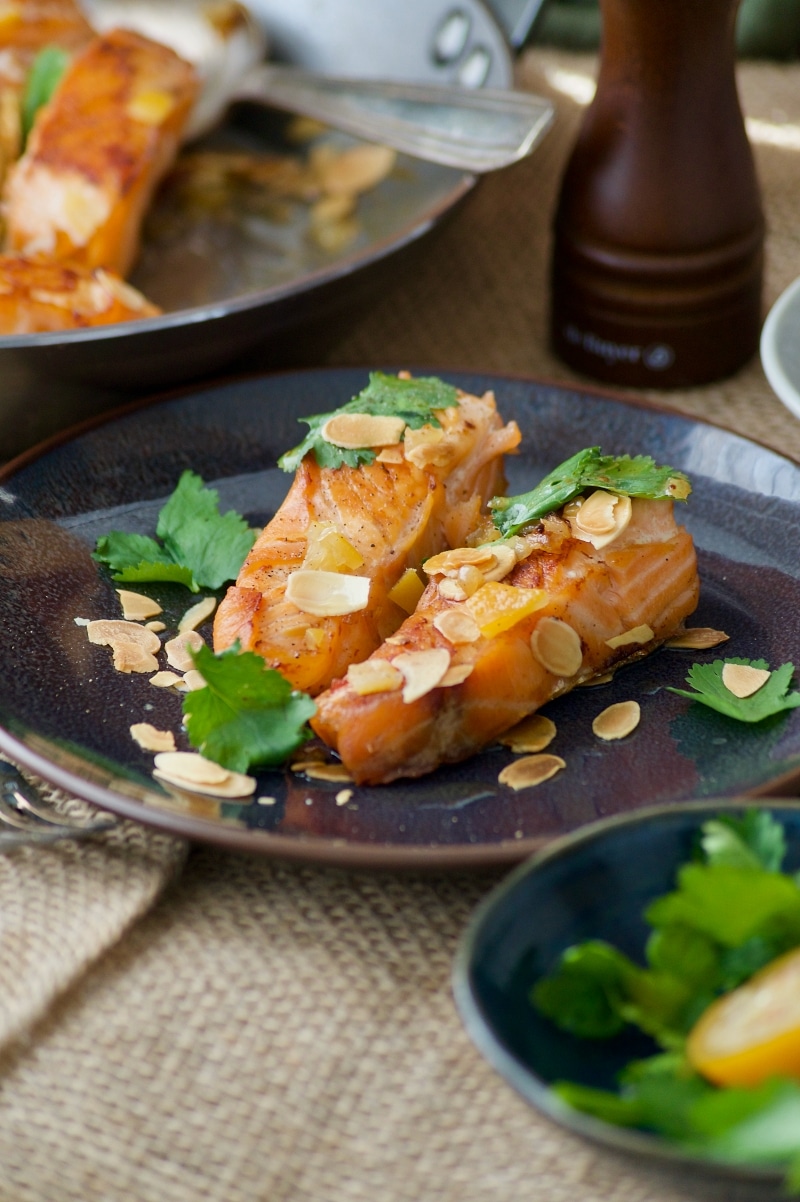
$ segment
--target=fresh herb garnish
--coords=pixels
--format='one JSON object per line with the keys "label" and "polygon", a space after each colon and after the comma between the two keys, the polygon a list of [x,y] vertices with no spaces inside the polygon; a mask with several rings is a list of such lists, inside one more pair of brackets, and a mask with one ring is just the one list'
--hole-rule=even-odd
{"label": "fresh herb garnish", "polygon": [[684,473],[667,466],[657,466],[650,456],[603,456],[599,447],[591,447],[578,452],[552,471],[530,492],[512,497],[495,497],[489,503],[493,523],[504,537],[514,535],[526,525],[562,507],[588,489],[603,489],[614,494],[653,499],[668,497],[684,501],[692,489]]}
{"label": "fresh herb garnish", "polygon": [[629,1063],[619,1075],[619,1091],[590,1088],[574,1082],[557,1082],[553,1088],[568,1105],[605,1121],[665,1135],[690,1151],[736,1162],[788,1165],[788,1185],[800,1188],[800,1083],[776,1078],[747,1088],[715,1085],[697,1073],[684,1052],[687,1034],[712,1002],[800,944],[800,881],[780,870],[786,847],[783,829],[766,810],[751,809],[741,817],[723,815],[702,824],[697,858],[679,868],[675,890],[652,901],[644,915],[652,931],[645,948],[645,966],[640,966],[610,944],[594,940],[566,950],[554,971],[536,984],[531,995],[534,1006],[566,1032],[583,1039],[611,1038],[629,1024],[641,1028],[665,1049],[647,1059]]}
{"label": "fresh herb garnish", "polygon": [[23,148],[26,143],[39,110],[50,100],[70,61],[70,55],[59,46],[49,45],[40,50],[34,59],[29,71],[24,88],[21,107],[21,130]]}
{"label": "fresh herb garnish", "polygon": [[159,513],[156,532],[159,541],[144,535],[115,532],[99,538],[93,558],[110,567],[115,581],[140,583],[161,581],[181,583],[195,593],[202,588],[215,589],[236,578],[257,534],[234,510],[220,515],[218,491],[206,487],[199,476],[188,470],[183,472],[176,488]]}
{"label": "fresh herb garnish", "polygon": [[373,463],[377,452],[366,448],[348,450],[330,444],[322,437],[321,429],[333,415],[349,413],[364,413],[373,416],[391,416],[403,418],[411,428],[416,429],[427,424],[437,427],[441,425],[434,411],[455,406],[458,402],[458,389],[434,377],[424,377],[407,379],[372,371],[367,387],[349,402],[335,411],[298,419],[309,426],[309,432],[301,444],[281,457],[277,464],[286,472],[296,471],[306,454],[313,451],[318,465],[325,468],[352,467]]}
{"label": "fresh herb garnish", "polygon": [[710,664],[694,664],[688,673],[687,683],[691,685],[694,692],[667,686],[669,691],[707,706],[729,717],[745,722],[754,723],[800,706],[800,692],[789,690],[794,672],[794,666],[790,661],[771,672],[769,679],[755,693],[743,698],[738,697],[729,690],[723,682],[722,673],[726,663],[745,665],[758,669],[769,670],[769,666],[763,659],[754,660],[732,657],[725,661],[717,660]]}
{"label": "fresh herb garnish", "polygon": [[191,744],[205,756],[230,770],[245,773],[252,766],[273,766],[281,763],[312,735],[306,724],[316,711],[316,705],[308,695],[293,689],[290,683],[276,670],[268,668],[261,657],[251,652],[240,652],[237,646],[215,655],[207,646],[192,654],[196,667],[202,674],[206,687],[187,693],[183,701],[186,729]]}

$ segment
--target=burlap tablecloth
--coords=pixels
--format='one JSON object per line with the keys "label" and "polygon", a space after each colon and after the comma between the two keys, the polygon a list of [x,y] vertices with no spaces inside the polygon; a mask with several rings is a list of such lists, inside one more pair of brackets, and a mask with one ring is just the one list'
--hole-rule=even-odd
{"label": "burlap tablecloth", "polygon": [[[501,874],[411,876],[334,871],[255,860],[181,842],[126,824],[90,843],[61,845],[0,856],[0,1202],[420,1202],[500,1202],[527,1197],[542,1202],[660,1202],[749,1196],[747,1190],[662,1170],[585,1144],[534,1114],[483,1061],[462,1030],[451,998],[449,977],[455,944],[474,906]],[[545,347],[549,221],[561,169],[580,116],[574,96],[592,75],[593,60],[533,49],[520,65],[520,81],[559,100],[559,123],[533,159],[485,181],[414,266],[359,320],[325,361],[495,370],[571,379]],[[800,272],[800,68],[747,63],[740,70],[741,91],[754,135],[769,224],[767,303]],[[676,408],[723,423],[800,458],[800,426],[773,397],[757,361],[723,385],[661,397]]]}

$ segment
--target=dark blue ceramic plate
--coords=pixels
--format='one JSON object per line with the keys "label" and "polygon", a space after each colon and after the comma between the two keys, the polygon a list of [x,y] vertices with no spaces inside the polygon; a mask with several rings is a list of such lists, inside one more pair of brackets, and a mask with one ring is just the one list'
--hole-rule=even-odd
{"label": "dark blue ceramic plate", "polygon": [[[692,841],[704,821],[728,809],[740,812],[749,803],[723,800],[677,804],[605,820],[558,840],[516,870],[480,905],[459,946],[454,968],[454,992],[462,1020],[478,1048],[505,1079],[535,1107],[568,1128],[614,1148],[756,1180],[779,1180],[779,1171],[768,1167],[719,1164],[685,1153],[662,1138],[609,1124],[568,1107],[548,1086],[559,1078],[598,1088],[615,1089],[617,1074],[630,1060],[653,1054],[658,1048],[641,1034],[623,1034],[606,1041],[580,1040],[563,1033],[535,1010],[528,999],[532,985],[552,968],[563,950],[580,941],[597,938],[611,942],[641,964],[648,931],[641,914],[654,897],[673,889],[677,867],[691,857]],[[786,872],[800,869],[800,806],[774,800],[768,807],[787,832]]]}
{"label": "dark blue ceramic plate", "polygon": [[[665,685],[682,686],[691,662],[718,654],[664,651],[619,673],[610,685],[577,691],[546,708],[559,730],[551,749],[568,761],[566,770],[542,786],[514,794],[496,781],[510,755],[500,747],[424,779],[357,791],[347,805],[336,805],[337,785],[310,784],[288,772],[265,773],[257,794],[275,797],[275,804],[177,803],[150,776],[152,757],[133,744],[128,725],[141,719],[178,729],[181,702],[139,678],[114,672],[108,652],[91,646],[73,619],[117,614],[113,583],[90,558],[95,539],[113,528],[153,532],[157,511],[188,466],[219,490],[223,509],[235,507],[255,525],[265,522],[283,497],[288,478],[275,467],[277,457],[303,434],[298,416],[332,409],[362,389],[368,373],[350,369],[286,374],[222,384],[135,408],[19,459],[0,476],[0,749],[66,788],[114,812],[189,836],[253,852],[353,864],[485,864],[517,861],[551,838],[606,815],[684,798],[790,791],[800,777],[800,712],[749,728],[665,691]],[[644,452],[691,474],[695,491],[681,514],[697,541],[703,587],[696,623],[723,629],[731,636],[724,652],[780,664],[797,656],[800,640],[800,467],[742,438],[705,424],[598,393],[515,379],[448,373],[447,378],[474,392],[494,387],[503,416],[517,419],[523,432],[522,454],[509,460],[510,491],[522,492],[570,453],[598,442],[607,453]],[[642,702],[642,723],[628,740],[603,745],[591,734],[592,717],[608,704],[631,696]],[[173,617],[186,609],[187,593],[156,590]]]}

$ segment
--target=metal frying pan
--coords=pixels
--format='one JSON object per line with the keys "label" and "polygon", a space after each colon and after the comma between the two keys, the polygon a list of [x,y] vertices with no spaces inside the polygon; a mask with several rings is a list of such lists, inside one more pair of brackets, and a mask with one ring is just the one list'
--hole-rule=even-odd
{"label": "metal frying pan", "polygon": [[[327,256],[310,248],[298,231],[277,231],[283,245],[265,245],[263,229],[237,246],[199,245],[191,238],[166,253],[164,246],[146,244],[133,281],[165,309],[163,316],[116,326],[63,333],[0,337],[0,460],[98,407],[116,403],[135,390],[163,388],[224,369],[242,353],[258,348],[260,358],[287,359],[287,344],[335,313],[339,316],[386,276],[393,258],[435,226],[475,185],[475,176],[408,158],[399,172],[362,200],[360,239],[344,252]],[[250,8],[266,30],[273,53],[280,60],[333,75],[380,76],[435,83],[463,81],[499,88],[512,86],[511,52],[498,22],[480,0],[406,0],[402,7],[388,0],[251,0]],[[235,143],[270,150],[275,134],[269,123],[242,109],[224,131]],[[85,383],[94,385],[90,409]]]}

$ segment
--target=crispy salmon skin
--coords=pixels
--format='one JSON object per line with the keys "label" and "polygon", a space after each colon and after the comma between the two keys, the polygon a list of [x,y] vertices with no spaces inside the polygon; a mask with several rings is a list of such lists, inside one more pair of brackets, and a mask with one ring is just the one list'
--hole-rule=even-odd
{"label": "crispy salmon skin", "polygon": [[[429,556],[461,542],[477,522],[483,504],[503,485],[503,455],[515,448],[521,438],[516,423],[503,424],[491,393],[478,398],[450,388],[446,405],[436,408],[443,385],[437,381],[429,419],[414,428],[398,417],[394,426],[355,425],[355,449],[345,447],[349,417],[363,417],[350,408],[345,425],[326,422],[323,428],[340,440],[304,454],[284,503],[257,540],[238,577],[218,609],[214,627],[214,649],[219,652],[238,641],[242,649],[257,652],[296,687],[315,695],[344,673],[350,664],[366,659],[412,610],[423,586],[413,571]],[[380,377],[385,393],[405,396],[402,377]],[[331,459],[330,446],[340,451],[338,466],[320,465],[318,457]],[[377,438],[366,455],[358,438]]]}
{"label": "crispy salmon skin", "polygon": [[174,159],[182,130],[194,104],[198,85],[195,69],[170,49],[128,30],[115,30],[92,40],[74,59],[51,98],[37,116],[25,153],[11,169],[5,191],[6,251],[26,255],[40,255],[90,268],[103,267],[125,277],[136,256],[143,216],[157,184]]}
{"label": "crispy salmon skin", "polygon": [[402,777],[415,777],[478,752],[552,698],[629,659],[648,653],[679,630],[697,605],[699,590],[695,551],[690,535],[675,523],[672,498],[631,499],[626,527],[598,548],[577,525],[577,506],[566,506],[513,537],[429,561],[430,582],[414,614],[367,661],[337,681],[317,699],[318,709],[312,724],[317,734],[337,752],[357,783],[378,785]]}

